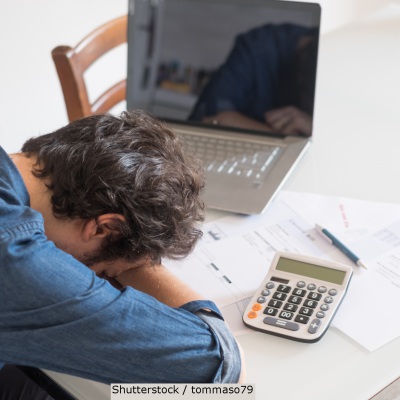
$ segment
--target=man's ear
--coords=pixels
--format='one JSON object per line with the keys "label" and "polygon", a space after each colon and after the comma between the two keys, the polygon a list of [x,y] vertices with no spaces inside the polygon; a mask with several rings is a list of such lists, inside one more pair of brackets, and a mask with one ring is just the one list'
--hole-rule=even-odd
{"label": "man's ear", "polygon": [[120,233],[119,226],[121,222],[125,221],[125,217],[123,215],[114,213],[110,213],[108,214],[104,214],[95,219],[86,220],[83,226],[82,237],[85,242],[92,240],[103,239],[110,235],[117,235]]}

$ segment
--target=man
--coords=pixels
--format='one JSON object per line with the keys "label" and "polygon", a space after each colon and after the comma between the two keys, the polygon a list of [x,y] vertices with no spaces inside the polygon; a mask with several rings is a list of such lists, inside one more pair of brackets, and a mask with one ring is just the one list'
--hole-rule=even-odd
{"label": "man", "polygon": [[238,382],[242,367],[238,346],[213,303],[205,300],[159,264],[162,257],[181,258],[190,252],[201,235],[198,225],[203,219],[203,205],[199,197],[204,184],[203,172],[197,161],[185,152],[175,134],[162,123],[139,111],[114,115],[96,115],[76,121],[50,134],[27,140],[20,153],[8,156],[0,149],[0,364],[16,364],[54,370],[103,382]]}

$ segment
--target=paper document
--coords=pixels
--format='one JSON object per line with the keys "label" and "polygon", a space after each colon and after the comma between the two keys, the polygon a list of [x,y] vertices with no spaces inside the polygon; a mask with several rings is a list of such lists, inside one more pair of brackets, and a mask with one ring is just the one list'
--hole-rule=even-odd
{"label": "paper document", "polygon": [[315,231],[314,227],[297,214],[283,202],[278,200],[274,202],[265,214],[256,216],[259,218],[238,216],[208,224],[204,228],[205,236],[193,253],[187,258],[181,261],[165,261],[165,265],[195,289],[207,298],[212,299],[220,308],[252,296],[262,280],[268,272],[269,266],[277,250],[321,256],[331,250],[331,246]]}
{"label": "paper document", "polygon": [[[348,293],[345,300],[334,319],[333,325],[369,350],[372,351],[400,336],[400,321],[398,309],[400,302],[400,221],[399,221],[369,237],[364,238],[351,246],[362,255],[368,265],[368,271],[357,270],[350,285]],[[374,258],[365,258],[371,254]]]}
{"label": "paper document", "polygon": [[[282,191],[263,215],[251,216],[232,215],[205,225],[204,237],[191,255],[183,261],[175,262],[165,261],[166,265],[195,289],[216,303],[221,309],[228,323],[236,334],[245,333],[246,329],[241,320],[245,302],[252,296],[267,272],[273,257],[277,251],[286,251],[327,258],[353,266],[354,275],[347,294],[332,324],[370,351],[374,350],[400,335],[400,320],[397,307],[400,302],[400,205],[364,201],[360,200],[311,194]],[[356,266],[343,254],[319,235],[315,229],[315,222],[325,226],[338,237],[368,265],[368,271]]]}

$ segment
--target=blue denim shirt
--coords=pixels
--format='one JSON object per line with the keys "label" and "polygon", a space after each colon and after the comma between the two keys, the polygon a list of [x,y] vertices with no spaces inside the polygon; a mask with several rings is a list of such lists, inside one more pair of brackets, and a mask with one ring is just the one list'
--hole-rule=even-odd
{"label": "blue denim shirt", "polygon": [[[220,383],[237,382],[240,372],[240,357],[236,343],[226,327],[216,306],[210,301],[194,301],[177,308],[170,308],[151,297],[130,287],[119,291],[75,259],[57,248],[45,236],[42,216],[29,207],[29,195],[22,179],[12,161],[0,146],[0,369],[3,363],[26,365],[57,371],[107,383],[116,382],[148,383],[211,382]],[[213,312],[205,312],[206,307]]]}

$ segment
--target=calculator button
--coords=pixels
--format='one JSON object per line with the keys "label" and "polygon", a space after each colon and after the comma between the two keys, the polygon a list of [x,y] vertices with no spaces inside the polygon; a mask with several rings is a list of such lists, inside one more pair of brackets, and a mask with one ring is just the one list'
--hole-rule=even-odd
{"label": "calculator button", "polygon": [[325,293],[327,290],[328,289],[324,286],[320,286],[318,289],[318,292],[321,293]]}
{"label": "calculator button", "polygon": [[282,311],[279,315],[279,317],[289,320],[292,319],[292,318],[294,314],[290,312],[286,311]]}
{"label": "calculator button", "polygon": [[291,311],[291,312],[295,312],[297,310],[298,306],[294,305],[295,304],[286,303],[284,307],[284,310]]}
{"label": "calculator button", "polygon": [[261,304],[256,303],[256,304],[253,305],[252,308],[253,311],[260,311],[262,308]]}
{"label": "calculator button", "polygon": [[312,283],[308,284],[307,288],[310,290],[315,290],[316,289],[316,285]]}
{"label": "calculator button", "polygon": [[310,292],[307,297],[309,299],[315,300],[317,301],[321,299],[322,295],[322,294],[314,292]]}
{"label": "calculator button", "polygon": [[314,319],[310,325],[308,329],[308,332],[311,334],[315,334],[318,330],[322,322],[318,319]]}
{"label": "calculator button", "polygon": [[328,304],[333,302],[333,298],[330,296],[328,296],[324,299],[325,303],[329,303]]}
{"label": "calculator button", "polygon": [[304,286],[306,285],[304,281],[300,281],[297,283],[297,287],[300,288],[306,287]]}
{"label": "calculator button", "polygon": [[257,298],[257,302],[260,303],[265,303],[266,301],[265,297],[260,296],[260,297]]}
{"label": "calculator button", "polygon": [[271,317],[265,317],[263,321],[266,324],[294,331],[296,331],[300,329],[299,325],[293,322],[288,321],[275,318]]}
{"label": "calculator button", "polygon": [[299,313],[303,315],[310,316],[313,314],[313,309],[307,308],[306,307],[302,307],[299,312]]}
{"label": "calculator button", "polygon": [[273,299],[285,300],[287,296],[286,294],[279,292],[275,292],[273,296],[272,295]]}
{"label": "calculator button", "polygon": [[330,307],[328,306],[330,305],[323,303],[325,304],[321,304],[320,309],[323,311],[328,311]]}
{"label": "calculator button", "polygon": [[337,295],[337,290],[335,289],[330,289],[328,293],[329,293],[330,296],[334,296]]}
{"label": "calculator button", "polygon": [[267,307],[264,311],[263,313],[269,315],[274,316],[278,313],[278,309],[270,307]]}
{"label": "calculator button", "polygon": [[264,296],[269,296],[271,292],[269,291],[271,290],[265,289],[261,291],[261,295]]}
{"label": "calculator button", "polygon": [[316,308],[316,307],[318,304],[318,302],[313,300],[310,300],[306,299],[303,304],[303,306],[310,308]]}
{"label": "calculator button", "polygon": [[272,307],[279,308],[282,306],[283,302],[278,300],[275,300],[271,299],[268,304],[268,306]]}
{"label": "calculator button", "polygon": [[277,291],[285,293],[289,293],[291,289],[291,287],[286,285],[279,285],[277,289]]}
{"label": "calculator button", "polygon": [[316,313],[316,317],[319,318],[323,318],[325,317],[325,313],[323,311],[319,311]]}
{"label": "calculator button", "polygon": [[300,304],[302,302],[302,298],[298,296],[293,296],[293,295],[289,297],[288,302],[295,304]]}
{"label": "calculator button", "polygon": [[273,282],[269,282],[264,286],[268,289],[271,289],[275,287],[275,284]]}
{"label": "calculator button", "polygon": [[300,289],[294,289],[292,293],[293,295],[298,296],[304,297],[307,292],[306,290]]}
{"label": "calculator button", "polygon": [[309,319],[309,317],[302,315],[297,315],[295,318],[295,322],[298,322],[304,324],[308,323]]}
{"label": "calculator button", "polygon": [[257,317],[258,316],[257,312],[253,311],[251,311],[247,314],[248,318],[249,318],[253,319]]}

